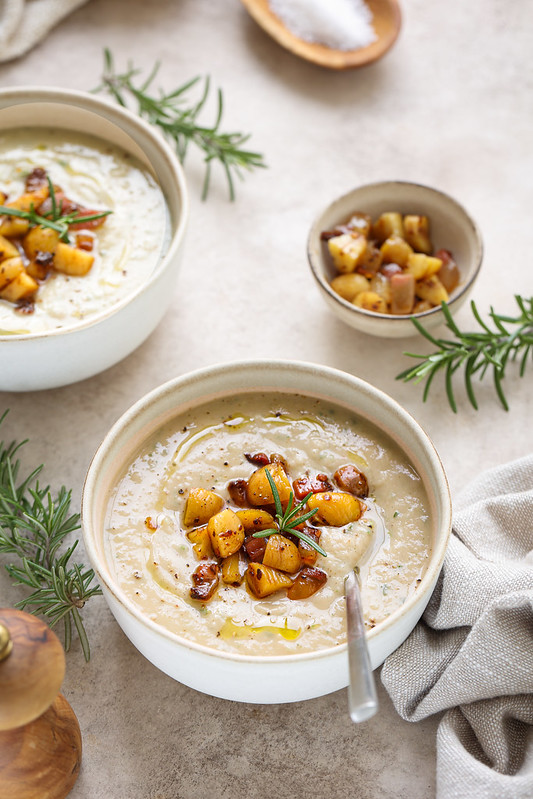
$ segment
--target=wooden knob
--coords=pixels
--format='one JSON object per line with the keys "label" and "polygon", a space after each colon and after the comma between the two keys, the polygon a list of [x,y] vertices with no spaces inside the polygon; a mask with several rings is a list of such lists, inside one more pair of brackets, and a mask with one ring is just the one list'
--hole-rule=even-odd
{"label": "wooden knob", "polygon": [[52,703],[59,692],[65,674],[65,658],[63,648],[58,638],[44,622],[24,612],[8,608],[0,610],[0,643],[4,658],[0,660],[0,730],[7,730],[27,724],[41,715]]}

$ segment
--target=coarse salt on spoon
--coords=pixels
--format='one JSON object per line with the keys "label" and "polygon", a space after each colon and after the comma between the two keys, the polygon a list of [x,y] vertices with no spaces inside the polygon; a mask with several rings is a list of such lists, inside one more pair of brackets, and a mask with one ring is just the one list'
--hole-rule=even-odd
{"label": "coarse salt on spoon", "polygon": [[295,35],[279,18],[273,11],[268,0],[241,0],[248,12],[263,29],[282,46],[296,55],[311,62],[327,68],[341,70],[364,66],[378,60],[392,47],[399,33],[401,25],[401,14],[398,0],[367,0],[366,4],[372,15],[372,23],[376,36],[376,40],[366,46],[351,50],[337,49],[321,44],[307,41]]}

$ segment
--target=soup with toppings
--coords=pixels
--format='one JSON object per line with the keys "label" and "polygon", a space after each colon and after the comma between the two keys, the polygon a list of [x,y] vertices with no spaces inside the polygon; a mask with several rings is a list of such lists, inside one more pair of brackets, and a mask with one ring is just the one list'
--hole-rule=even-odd
{"label": "soup with toppings", "polygon": [[[68,131],[30,128],[18,131],[0,132],[0,189],[3,207],[11,205],[27,211],[31,206],[41,216],[53,221],[51,202],[45,177],[41,194],[37,190],[32,201],[28,188],[28,179],[39,172],[49,177],[57,199],[56,217],[75,207],[82,209],[81,217],[108,211],[103,224],[73,224],[58,245],[68,257],[80,242],[80,260],[92,263],[83,275],[42,268],[40,273],[30,272],[32,282],[24,295],[24,303],[17,303],[21,293],[12,291],[6,280],[1,281],[2,264],[0,262],[0,335],[36,333],[75,326],[100,314],[120,302],[147,281],[164,254],[168,243],[167,208],[161,189],[147,169],[130,154],[102,140]],[[35,267],[33,255],[44,264],[49,260],[52,266],[56,252],[34,252],[28,249],[26,236],[29,228],[17,230],[20,220],[13,225],[13,216],[0,215],[1,243],[15,246],[19,250],[20,269]],[[11,258],[10,267],[18,259]]]}
{"label": "soup with toppings", "polygon": [[357,565],[360,570],[366,628],[371,629],[397,610],[415,590],[426,569],[432,547],[427,495],[418,473],[392,439],[339,405],[289,394],[254,393],[223,398],[181,414],[159,431],[135,458],[115,487],[108,506],[105,544],[110,564],[125,595],[151,620],[185,639],[222,651],[253,655],[273,655],[309,652],[342,644],[346,641],[344,589],[344,576]]}

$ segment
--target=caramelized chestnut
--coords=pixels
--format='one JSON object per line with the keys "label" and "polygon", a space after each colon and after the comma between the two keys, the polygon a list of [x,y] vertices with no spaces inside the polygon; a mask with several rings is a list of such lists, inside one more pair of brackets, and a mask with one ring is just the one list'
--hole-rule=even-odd
{"label": "caramelized chestnut", "polygon": [[212,597],[219,583],[219,566],[215,563],[201,563],[192,575],[193,586],[190,590],[190,594],[191,598],[201,601],[207,601]]}
{"label": "caramelized chestnut", "polygon": [[308,475],[293,481],[293,489],[295,498],[300,501],[311,492],[316,493],[332,490],[333,487],[326,474],[318,473],[315,477],[311,477]]}
{"label": "caramelized chestnut", "polygon": [[267,543],[266,538],[255,538],[252,536],[248,536],[244,542],[244,548],[249,559],[253,562],[262,562],[263,557],[266,549]]}
{"label": "caramelized chestnut", "polygon": [[236,505],[240,507],[245,507],[247,504],[247,498],[246,494],[247,490],[247,481],[243,479],[238,479],[229,482],[227,488],[231,501]]}
{"label": "caramelized chestnut", "polygon": [[260,466],[264,466],[270,463],[270,460],[267,454],[263,452],[256,453],[244,453],[244,457],[252,464]]}
{"label": "caramelized chestnut", "polygon": [[299,573],[287,591],[287,597],[292,600],[305,599],[317,592],[322,587],[327,583],[327,576],[325,572],[318,568],[304,567]]}
{"label": "caramelized chestnut", "polygon": [[350,493],[359,498],[363,498],[368,496],[368,484],[365,474],[352,464],[348,464],[341,467],[335,472],[334,477],[337,484],[341,489]]}

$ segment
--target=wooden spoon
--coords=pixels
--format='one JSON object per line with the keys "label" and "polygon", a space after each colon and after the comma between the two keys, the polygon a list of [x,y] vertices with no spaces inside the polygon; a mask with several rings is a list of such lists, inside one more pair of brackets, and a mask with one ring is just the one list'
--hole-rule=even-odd
{"label": "wooden spoon", "polygon": [[372,22],[377,38],[372,44],[360,49],[348,51],[334,49],[321,44],[307,42],[295,36],[271,10],[268,0],[240,0],[258,24],[283,47],[300,57],[324,67],[338,70],[354,68],[366,65],[382,57],[393,45],[399,33],[401,25],[401,14],[398,0],[365,0],[373,16]]}

